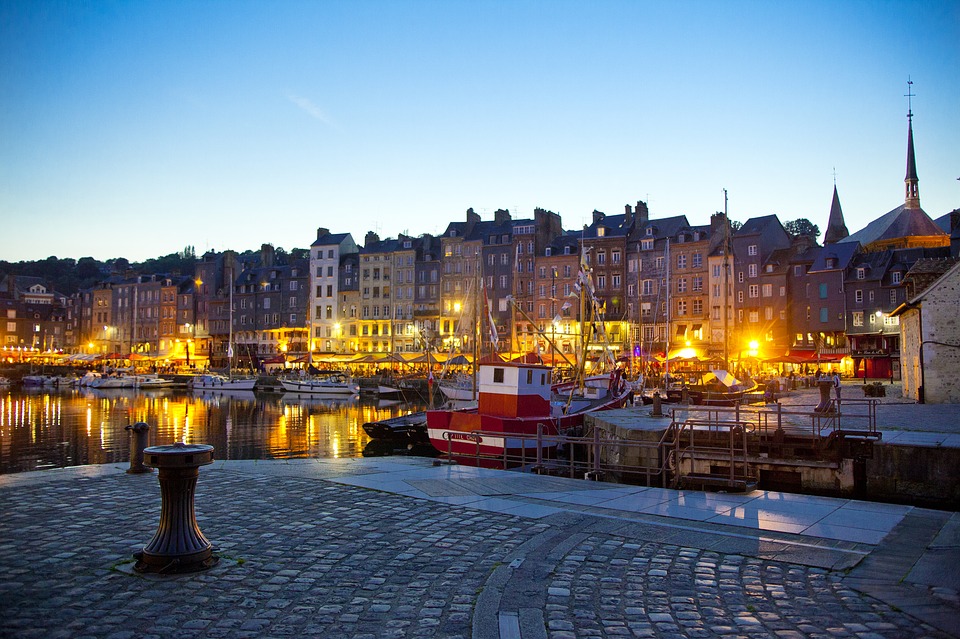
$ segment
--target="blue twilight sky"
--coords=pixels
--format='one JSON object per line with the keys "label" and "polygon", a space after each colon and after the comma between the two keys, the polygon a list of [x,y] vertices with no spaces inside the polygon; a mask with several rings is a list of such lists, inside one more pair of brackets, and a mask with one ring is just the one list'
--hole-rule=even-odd
{"label": "blue twilight sky", "polygon": [[309,246],[320,226],[355,236],[438,233],[472,207],[487,220],[500,207],[523,219],[539,206],[561,213],[565,229],[580,228],[594,209],[618,215],[626,204],[648,199],[652,218],[686,214],[693,224],[706,224],[729,190],[729,213],[734,220],[776,213],[785,221],[805,216],[825,231],[835,175],[850,232],[903,203],[907,124],[907,78],[912,77],[915,140],[922,207],[935,219],[960,205],[960,3],[949,0],[920,2],[584,1],[159,1],[3,0],[0,11],[0,259],[14,261],[61,257],[140,260],[176,252],[258,248],[262,242],[289,249]]}

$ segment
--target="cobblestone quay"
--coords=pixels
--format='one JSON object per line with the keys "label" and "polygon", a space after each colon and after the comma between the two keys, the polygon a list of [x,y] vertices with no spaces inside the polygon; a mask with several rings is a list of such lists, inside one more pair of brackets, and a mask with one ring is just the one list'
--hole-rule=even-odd
{"label": "cobblestone quay", "polygon": [[[219,565],[205,572],[170,577],[134,573],[132,556],[154,532],[161,503],[155,476],[125,474],[119,465],[15,475],[0,483],[0,603],[0,635],[6,638],[82,639],[311,637],[360,639],[421,637],[466,638],[684,637],[859,638],[948,636],[906,614],[844,585],[844,571],[818,567],[820,553],[847,553],[861,558],[868,549],[851,543],[822,549],[798,541],[796,557],[812,556],[812,561],[795,563],[764,558],[777,538],[677,526],[667,518],[632,520],[567,510],[544,511],[534,496],[502,504],[501,513],[471,507],[468,492],[434,500],[346,485],[338,477],[371,474],[361,460],[225,463],[204,468],[196,493],[197,520],[222,559]],[[432,480],[407,479],[403,484],[430,493]],[[526,477],[503,473],[506,481],[526,481]]]}

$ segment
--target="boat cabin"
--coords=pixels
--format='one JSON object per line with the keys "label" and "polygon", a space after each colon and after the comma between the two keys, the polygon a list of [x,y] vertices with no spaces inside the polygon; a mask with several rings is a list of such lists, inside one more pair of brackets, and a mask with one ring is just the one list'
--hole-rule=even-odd
{"label": "boat cabin", "polygon": [[480,414],[504,417],[533,417],[550,415],[551,383],[551,367],[542,365],[508,362],[503,363],[481,364],[478,369],[478,385],[479,389],[478,410]]}

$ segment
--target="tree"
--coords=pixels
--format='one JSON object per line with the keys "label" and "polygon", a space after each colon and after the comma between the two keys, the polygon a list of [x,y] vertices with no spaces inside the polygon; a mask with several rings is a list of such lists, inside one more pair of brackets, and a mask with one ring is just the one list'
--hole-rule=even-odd
{"label": "tree", "polygon": [[789,221],[784,224],[785,229],[792,237],[804,236],[808,236],[815,239],[821,234],[818,226],[812,223],[807,218],[800,218],[800,219]]}

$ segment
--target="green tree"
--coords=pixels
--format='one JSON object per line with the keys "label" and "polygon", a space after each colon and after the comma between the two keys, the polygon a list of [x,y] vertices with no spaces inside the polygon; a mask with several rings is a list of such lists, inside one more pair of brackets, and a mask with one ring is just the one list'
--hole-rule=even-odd
{"label": "green tree", "polygon": [[785,229],[792,237],[804,236],[808,236],[816,239],[821,234],[818,226],[812,223],[807,218],[800,218],[795,220],[789,221],[784,224]]}

